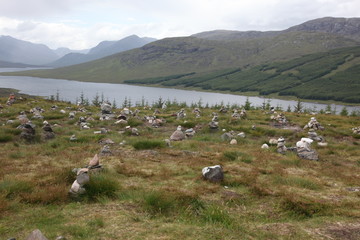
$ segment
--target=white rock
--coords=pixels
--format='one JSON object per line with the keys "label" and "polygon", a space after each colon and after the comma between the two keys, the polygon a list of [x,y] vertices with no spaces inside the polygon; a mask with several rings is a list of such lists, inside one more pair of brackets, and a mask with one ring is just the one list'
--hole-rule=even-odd
{"label": "white rock", "polygon": [[231,145],[236,145],[237,144],[237,140],[236,139],[232,139],[230,142]]}
{"label": "white rock", "polygon": [[269,149],[269,146],[265,143],[260,147],[263,149]]}

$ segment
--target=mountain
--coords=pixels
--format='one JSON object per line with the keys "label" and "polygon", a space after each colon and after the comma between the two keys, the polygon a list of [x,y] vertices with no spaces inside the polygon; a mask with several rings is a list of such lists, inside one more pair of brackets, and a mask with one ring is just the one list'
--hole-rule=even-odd
{"label": "mountain", "polygon": [[70,53],[66,55],[54,62],[49,65],[57,67],[63,67],[91,61],[107,56],[114,54],[132,49],[141,47],[148,43],[155,41],[155,39],[151,38],[141,38],[135,35],[132,35],[118,41],[104,41],[100,43],[95,47],[90,49],[87,54],[75,53]]}
{"label": "mountain", "polygon": [[58,57],[52,50],[45,45],[41,44],[36,44],[29,42],[16,39],[9,36],[0,36],[0,60],[8,62],[21,63],[33,65],[43,65],[50,62],[55,61]]}
{"label": "mountain", "polygon": [[57,55],[60,58],[66,55],[66,54],[73,53],[80,53],[84,54],[88,53],[89,50],[88,49],[82,50],[72,50],[68,48],[62,47],[60,48],[56,48],[58,49],[53,50]]}
{"label": "mountain", "polygon": [[313,20],[311,20],[296,26],[294,26],[282,31],[267,31],[263,32],[259,31],[240,31],[218,30],[203,32],[191,35],[198,38],[202,38],[211,40],[228,41],[232,41],[242,39],[257,39],[267,37],[274,37],[283,33],[290,32],[308,32],[329,33],[343,36],[360,42],[360,18],[340,18],[326,17]]}
{"label": "mountain", "polygon": [[296,26],[294,26],[284,31],[300,31],[315,32],[319,32],[330,33],[344,36],[355,40],[360,41],[360,18],[340,18],[327,17],[323,18],[312,20]]}
{"label": "mountain", "polygon": [[242,68],[249,67],[276,61],[283,61],[295,58],[303,55],[331,50],[331,49],[358,45],[358,42],[335,35],[326,33],[290,32],[278,35],[278,36],[252,40],[242,39],[235,41],[216,41],[191,37],[168,38],[153,42],[139,48],[109,56],[95,61],[67,67],[48,70],[34,71],[19,74],[31,74],[32,76],[58,78],[64,79],[85,81],[100,82],[121,83],[125,80],[148,78],[180,74],[184,74],[192,72],[201,72],[212,71],[231,68],[231,67]]}

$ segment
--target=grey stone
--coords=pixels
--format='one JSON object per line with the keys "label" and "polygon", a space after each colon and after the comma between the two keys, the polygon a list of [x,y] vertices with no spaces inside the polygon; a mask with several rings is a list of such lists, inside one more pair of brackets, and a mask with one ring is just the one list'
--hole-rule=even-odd
{"label": "grey stone", "polygon": [[111,114],[112,108],[110,103],[103,102],[101,105],[101,113],[104,114]]}
{"label": "grey stone", "polygon": [[78,175],[77,176],[76,181],[80,184],[78,185],[82,186],[90,181],[90,180],[89,176],[87,172],[83,172]]}
{"label": "grey stone", "polygon": [[205,179],[210,181],[213,182],[219,182],[223,181],[224,177],[224,174],[221,166],[220,165],[216,165],[214,166],[206,167],[202,169],[202,174]]}
{"label": "grey stone", "polygon": [[316,151],[315,150],[311,150],[309,151],[305,149],[301,149],[303,150],[298,151],[300,150],[297,151],[297,155],[301,158],[303,159],[310,160],[318,161],[319,159],[319,157]]}

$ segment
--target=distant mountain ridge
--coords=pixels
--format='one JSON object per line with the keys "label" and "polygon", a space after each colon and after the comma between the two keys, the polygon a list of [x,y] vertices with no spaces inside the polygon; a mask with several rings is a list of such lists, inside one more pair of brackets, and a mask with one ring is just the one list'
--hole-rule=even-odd
{"label": "distant mountain ridge", "polygon": [[50,62],[54,61],[59,57],[49,48],[43,44],[38,44],[27,42],[28,41],[19,40],[9,36],[0,36],[0,60],[8,62],[19,63],[34,65],[44,65]]}
{"label": "distant mountain ridge", "polygon": [[232,41],[242,39],[256,39],[268,37],[274,37],[283,33],[288,32],[317,32],[334,34],[343,36],[360,42],[360,18],[343,18],[323,17],[325,18],[314,19],[281,31],[238,31],[222,30],[218,30],[203,32],[191,35],[198,38],[202,38],[211,40]]}
{"label": "distant mountain ridge", "polygon": [[87,54],[77,53],[71,53],[67,54],[54,62],[49,64],[50,66],[57,67],[61,67],[73,65],[91,61],[114,54],[133,49],[141,47],[147,44],[156,40],[157,39],[151,38],[146,38],[148,37],[141,38],[135,35],[132,35],[117,41],[105,41],[101,42],[95,47],[90,49]]}

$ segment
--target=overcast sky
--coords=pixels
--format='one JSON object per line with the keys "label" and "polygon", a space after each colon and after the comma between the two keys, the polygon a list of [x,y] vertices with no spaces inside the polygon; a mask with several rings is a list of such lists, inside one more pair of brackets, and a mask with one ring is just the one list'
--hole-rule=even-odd
{"label": "overcast sky", "polygon": [[354,0],[0,0],[0,35],[8,35],[23,40],[45,44],[51,48],[66,47],[73,49],[84,49],[93,47],[103,40],[119,40],[127,36],[135,34],[141,37],[153,37],[159,39],[167,37],[186,36],[200,32],[218,29],[235,30],[258,30],[262,31],[271,30],[282,30],[294,25],[300,24],[306,21],[327,16],[340,17],[360,17],[360,0]]}

